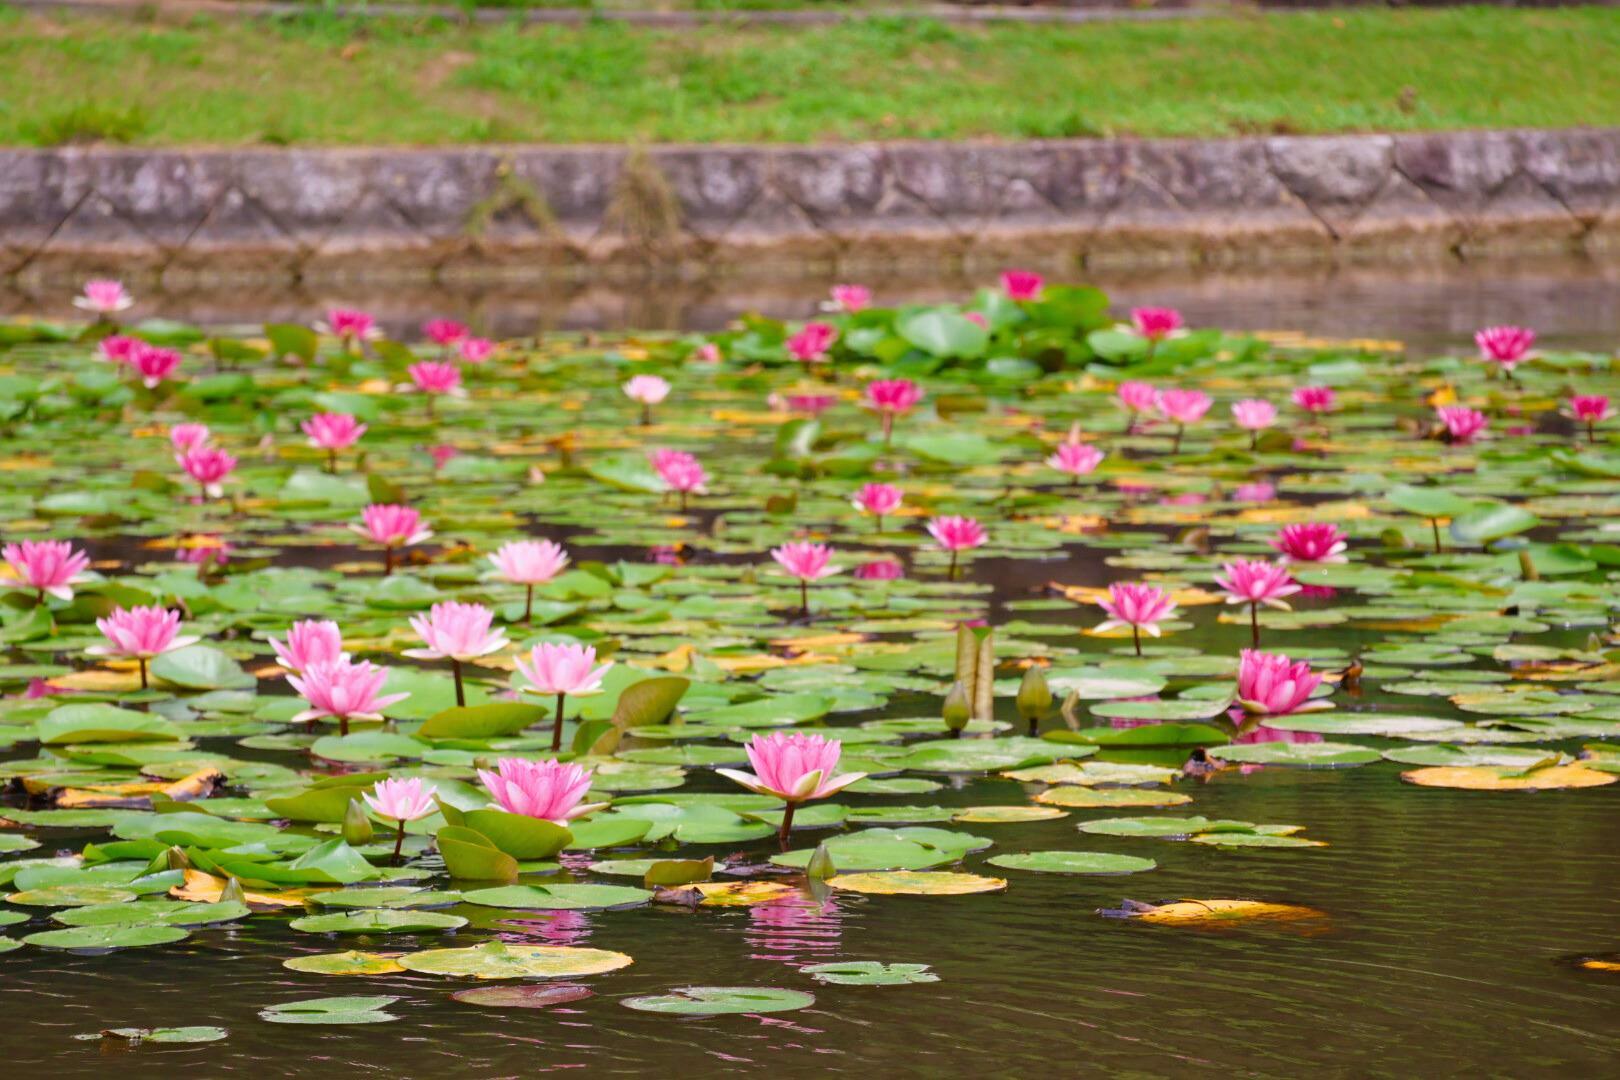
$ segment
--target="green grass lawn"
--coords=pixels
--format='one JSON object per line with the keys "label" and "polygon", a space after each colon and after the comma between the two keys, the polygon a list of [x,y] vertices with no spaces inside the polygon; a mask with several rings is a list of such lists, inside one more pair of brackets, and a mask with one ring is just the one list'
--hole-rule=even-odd
{"label": "green grass lawn", "polygon": [[1153,23],[954,27],[931,21],[876,21],[815,28],[723,27],[655,31],[602,23],[578,27],[458,26],[427,20],[341,21],[317,14],[281,21],[196,20],[174,24],[0,12],[0,143],[48,145],[99,140],[146,144],[384,144],[726,140],[800,141],[914,137],[1217,136],[1230,134],[1620,124],[1620,13],[1611,7],[1540,10],[1466,8],[1240,16]]}

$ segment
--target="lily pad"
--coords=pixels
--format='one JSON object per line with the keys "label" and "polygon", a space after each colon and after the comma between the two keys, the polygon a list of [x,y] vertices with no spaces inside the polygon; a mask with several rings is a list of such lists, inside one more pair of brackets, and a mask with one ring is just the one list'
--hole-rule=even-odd
{"label": "lily pad", "polygon": [[811,975],[817,982],[836,985],[879,986],[937,982],[940,976],[928,970],[929,965],[916,963],[884,963],[876,961],[845,961],[841,962],[810,965],[800,969],[803,973]]}
{"label": "lily pad", "polygon": [[399,958],[399,964],[407,970],[427,974],[492,979],[576,977],[615,971],[632,963],[632,958],[622,953],[590,948],[510,944],[489,942],[482,945],[465,948],[431,950],[406,954]]}
{"label": "lily pad", "polygon": [[1006,869],[1016,869],[1050,873],[1083,874],[1129,874],[1153,869],[1158,864],[1151,859],[1108,853],[1073,851],[1044,851],[997,855],[987,860],[989,864]]}
{"label": "lily pad", "polygon": [[620,1004],[639,1011],[692,1016],[768,1013],[798,1010],[814,1004],[814,996],[804,992],[772,987],[683,987],[666,994],[626,998]]}

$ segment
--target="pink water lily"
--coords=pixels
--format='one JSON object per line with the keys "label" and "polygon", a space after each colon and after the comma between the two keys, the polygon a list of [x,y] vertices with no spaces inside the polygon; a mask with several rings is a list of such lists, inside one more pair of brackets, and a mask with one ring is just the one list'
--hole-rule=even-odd
{"label": "pink water lily", "polygon": [[1336,393],[1330,386],[1307,386],[1294,389],[1291,400],[1298,407],[1312,414],[1323,414],[1331,411],[1336,407],[1337,399]]}
{"label": "pink water lily", "polygon": [[1330,708],[1327,702],[1310,700],[1311,694],[1322,681],[1321,675],[1313,672],[1306,661],[1293,662],[1288,656],[1247,649],[1241,651],[1238,685],[1238,701],[1247,712],[1268,715],[1279,715]]}
{"label": "pink water lily", "polygon": [[109,279],[94,279],[84,282],[81,296],[75,297],[72,304],[79,309],[89,311],[103,317],[125,310],[134,305],[134,301],[120,281]]}
{"label": "pink water lily", "polygon": [[830,292],[832,304],[836,309],[849,313],[856,313],[870,306],[872,298],[871,289],[857,284],[840,284],[832,286]]}
{"label": "pink water lily", "polygon": [[949,553],[948,577],[955,579],[960,552],[974,549],[986,543],[988,538],[987,531],[976,519],[970,517],[949,515],[931,518],[926,525],[926,529],[941,549]]}
{"label": "pink water lily", "polygon": [[396,549],[419,544],[432,537],[433,533],[422,520],[419,512],[410,507],[398,504],[371,504],[363,509],[361,522],[350,525],[351,530],[383,547],[385,555],[385,575],[392,573]]}
{"label": "pink water lily", "polygon": [[1007,270],[1000,275],[1001,290],[1011,299],[1018,302],[1032,302],[1039,299],[1044,287],[1044,276],[1034,272],[1021,270]]}
{"label": "pink water lily", "polygon": [[1153,414],[1157,411],[1159,391],[1152,383],[1138,380],[1124,380],[1116,387],[1116,397],[1127,416],[1126,434],[1134,433],[1139,418]]}
{"label": "pink water lily", "polygon": [[429,816],[437,810],[436,787],[419,777],[403,779],[388,778],[378,782],[371,793],[362,793],[363,800],[376,813],[383,817],[393,819],[397,825],[396,842],[391,863],[399,865],[407,822]]}
{"label": "pink water lily", "polygon": [[1180,312],[1174,308],[1162,307],[1138,307],[1132,309],[1130,313],[1132,326],[1138,334],[1152,342],[1156,343],[1174,335],[1183,329],[1184,322]]}
{"label": "pink water lily", "polygon": [[319,413],[302,422],[301,427],[313,447],[327,451],[329,472],[336,472],[336,460],[338,451],[349,448],[358,442],[367,430],[367,425],[358,421],[355,416],[345,413]]}
{"label": "pink water lily", "polygon": [[754,792],[780,798],[787,804],[779,831],[780,848],[787,850],[794,811],[799,804],[833,794],[865,777],[863,773],[837,773],[842,743],[816,734],[793,732],[774,732],[755,735],[745,748],[753,773],[717,768],[717,773]]}
{"label": "pink water lily", "polygon": [[131,350],[129,364],[147,389],[155,389],[163,382],[171,379],[182,361],[181,354],[175,350],[141,343]]}
{"label": "pink water lily", "polygon": [[461,664],[501,650],[509,644],[502,629],[492,629],[494,611],[481,604],[447,601],[434,604],[426,616],[413,616],[409,621],[413,629],[426,644],[427,648],[403,650],[403,655],[415,659],[435,660],[446,659],[451,660],[458,707],[466,705]]}
{"label": "pink water lily", "polygon": [[1595,429],[1596,425],[1615,416],[1615,411],[1611,406],[1610,398],[1605,395],[1577,395],[1570,396],[1566,414],[1577,422],[1586,426],[1588,442],[1596,442]]}
{"label": "pink water lily", "polygon": [[884,445],[890,445],[895,418],[907,413],[921,401],[923,393],[920,387],[909,378],[875,380],[867,384],[864,394],[863,406],[880,413]]}
{"label": "pink water lily", "polygon": [[1255,502],[1262,503],[1272,501],[1276,495],[1276,486],[1268,482],[1258,481],[1240,485],[1232,491],[1232,500],[1239,502]]}
{"label": "pink water lily", "polygon": [[494,354],[496,350],[496,343],[488,338],[474,337],[468,337],[459,342],[457,349],[457,354],[462,361],[475,366],[481,365],[488,361]]}
{"label": "pink water lily", "polygon": [[224,484],[237,465],[237,459],[225,450],[207,445],[198,445],[176,456],[176,461],[185,473],[200,486],[204,498],[220,498],[224,492]]}
{"label": "pink water lily", "polygon": [[108,616],[96,619],[96,625],[106,639],[107,644],[91,646],[85,650],[90,655],[135,659],[138,663],[142,689],[149,688],[147,663],[154,657],[201,641],[198,635],[180,635],[181,613],[154,606],[116,607]]}
{"label": "pink water lily", "polygon": [[212,434],[208,426],[202,423],[180,423],[172,426],[169,431],[171,445],[176,454],[183,454],[191,450],[205,445],[210,441]]}
{"label": "pink water lily", "polygon": [[1115,583],[1110,586],[1108,595],[1095,601],[1110,617],[1096,628],[1098,632],[1105,632],[1116,627],[1127,626],[1131,627],[1136,655],[1141,655],[1140,632],[1144,630],[1155,639],[1161,635],[1159,623],[1169,618],[1178,607],[1161,588],[1141,583]]}
{"label": "pink water lily", "polygon": [[315,330],[337,337],[345,351],[350,351],[361,342],[381,337],[381,331],[370,314],[357,309],[345,308],[333,308],[327,312],[325,320],[315,324]]}
{"label": "pink water lily", "polygon": [[579,644],[542,642],[534,646],[526,659],[520,652],[516,659],[516,667],[530,685],[524,689],[536,694],[557,696],[553,727],[553,751],[560,750],[563,714],[566,696],[571,695],[580,696],[599,692],[605,675],[613,665],[612,660],[598,665],[594,647]]}
{"label": "pink water lily", "polygon": [[855,579],[863,581],[885,581],[898,580],[904,576],[904,567],[897,560],[884,558],[865,562],[854,568],[852,575]]}
{"label": "pink water lily", "polygon": [[569,556],[561,545],[548,540],[536,541],[513,541],[505,544],[489,557],[501,579],[513,584],[520,584],[526,586],[526,600],[525,609],[521,622],[531,621],[534,586],[549,582],[569,564]]}
{"label": "pink water lily", "polygon": [[838,395],[819,393],[793,393],[779,397],[772,395],[773,402],[779,402],[779,406],[796,413],[801,413],[816,417],[838,403]]}
{"label": "pink water lily", "polygon": [[384,709],[409,697],[408,693],[384,695],[381,691],[389,675],[388,670],[367,661],[356,662],[342,656],[337,660],[314,665],[297,674],[288,676],[288,681],[310,706],[292,718],[295,722],[313,723],[325,717],[338,720],[341,734],[347,736],[351,721],[382,722]]}
{"label": "pink water lily", "polygon": [[1332,523],[1312,522],[1284,525],[1269,542],[1272,547],[1282,555],[1284,562],[1342,563],[1348,560],[1344,553],[1347,549],[1346,537],[1342,530]]}
{"label": "pink water lily", "polygon": [[1269,401],[1262,399],[1245,399],[1232,403],[1231,408],[1232,417],[1237,426],[1250,432],[1250,450],[1257,448],[1259,432],[1273,425],[1277,418],[1277,407]]}
{"label": "pink water lily", "polygon": [[788,575],[799,580],[801,595],[801,616],[808,617],[808,582],[836,575],[842,568],[831,565],[832,549],[825,544],[806,542],[790,542],[771,550],[770,555]]}
{"label": "pink water lily", "polygon": [[470,332],[467,326],[455,320],[439,318],[422,323],[422,332],[432,342],[442,347],[454,346],[468,337]]}
{"label": "pink water lily", "polygon": [[668,381],[658,376],[644,374],[634,376],[623,384],[622,391],[630,400],[641,405],[641,425],[646,426],[652,423],[652,407],[663,402],[672,390]]}
{"label": "pink water lily", "polygon": [[590,788],[592,772],[578,765],[551,760],[537,761],[519,758],[498,759],[495,771],[478,770],[479,778],[500,808],[510,813],[564,825],[569,821],[596,811],[606,806],[605,802],[587,804],[581,803]]}
{"label": "pink water lily", "polygon": [[1250,607],[1252,644],[1257,648],[1259,641],[1258,607],[1262,604],[1284,610],[1290,610],[1284,598],[1300,591],[1301,586],[1294,581],[1286,565],[1267,561],[1238,559],[1223,565],[1221,574],[1215,576],[1215,582],[1226,594],[1226,604],[1246,604]]}
{"label": "pink water lily", "polygon": [[1536,338],[1535,332],[1528,328],[1510,325],[1504,325],[1484,328],[1477,332],[1474,339],[1483,359],[1496,362],[1510,375],[1517,365],[1530,357]]}
{"label": "pink water lily", "polygon": [[97,345],[97,353],[101,359],[119,366],[131,364],[136,349],[146,344],[135,338],[115,334],[102,338]]}
{"label": "pink water lily", "polygon": [[1488,421],[1483,413],[1465,406],[1454,405],[1437,407],[1436,412],[1437,417],[1443,426],[1446,441],[1454,445],[1467,445],[1481,437],[1488,425]]}
{"label": "pink water lily", "polygon": [[808,364],[822,363],[828,360],[828,353],[838,336],[837,330],[829,324],[820,322],[809,322],[787,339],[786,348],[793,359]]}
{"label": "pink water lily", "polygon": [[0,551],[12,574],[21,584],[36,591],[36,600],[42,605],[47,595],[63,601],[71,601],[74,594],[72,586],[88,580],[84,573],[89,565],[89,556],[75,549],[69,541],[55,540],[26,540],[5,545]]}
{"label": "pink water lily", "polygon": [[898,510],[902,503],[903,494],[900,488],[892,484],[880,482],[869,482],[858,489],[852,499],[852,504],[857,510],[874,516],[878,533],[882,531],[882,519]]}
{"label": "pink water lily", "polygon": [[1104,452],[1092,445],[1075,441],[1066,441],[1059,444],[1051,455],[1045,459],[1045,464],[1053,469],[1068,475],[1078,484],[1080,477],[1093,473],[1106,456]]}
{"label": "pink water lily", "polygon": [[410,386],[426,395],[429,414],[433,411],[435,400],[440,396],[466,397],[466,392],[461,384],[462,378],[459,366],[452,361],[420,361],[407,367],[407,374],[411,381]]}
{"label": "pink water lily", "polygon": [[691,352],[690,360],[695,363],[707,366],[719,364],[722,360],[721,350],[717,344],[712,342],[704,342]]}
{"label": "pink water lily", "polygon": [[706,494],[708,475],[706,471],[694,456],[686,452],[673,450],[657,450],[650,455],[650,459],[666,488],[679,494],[681,510],[686,511],[690,494]]}
{"label": "pink water lily", "polygon": [[1177,425],[1171,453],[1179,453],[1185,427],[1202,419],[1212,405],[1212,399],[1201,391],[1175,388],[1158,392],[1156,408],[1166,418]]}
{"label": "pink water lily", "polygon": [[270,636],[268,640],[282,667],[293,672],[299,672],[323,664],[328,664],[346,657],[339,625],[335,621],[310,619],[296,622],[289,627],[284,641]]}

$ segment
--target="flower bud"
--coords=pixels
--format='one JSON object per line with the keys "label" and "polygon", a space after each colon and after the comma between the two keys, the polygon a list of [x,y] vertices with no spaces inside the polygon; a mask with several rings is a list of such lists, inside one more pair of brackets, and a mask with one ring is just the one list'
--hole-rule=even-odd
{"label": "flower bud", "polygon": [[967,725],[971,717],[971,706],[966,689],[961,681],[954,682],[944,698],[942,708],[942,718],[947,729],[958,736]]}
{"label": "flower bud", "polygon": [[1017,695],[1015,704],[1019,715],[1028,723],[1030,736],[1035,735],[1040,721],[1051,709],[1053,702],[1053,694],[1041,668],[1032,666],[1026,670]]}
{"label": "flower bud", "polygon": [[357,847],[370,842],[374,835],[374,829],[364,807],[358,800],[350,799],[347,806],[342,827],[342,837],[347,844]]}

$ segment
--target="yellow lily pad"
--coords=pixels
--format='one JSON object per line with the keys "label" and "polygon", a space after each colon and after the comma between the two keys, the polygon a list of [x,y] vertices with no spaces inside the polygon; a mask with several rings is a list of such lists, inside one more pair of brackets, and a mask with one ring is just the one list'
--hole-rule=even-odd
{"label": "yellow lily pad", "polygon": [[1321,910],[1299,905],[1240,899],[1183,899],[1160,905],[1139,904],[1128,901],[1124,908],[1102,912],[1107,915],[1149,922],[1183,925],[1209,925],[1242,921],[1295,922],[1327,919]]}
{"label": "yellow lily pad", "polygon": [[961,895],[1001,891],[1008,885],[1004,879],[965,873],[940,871],[888,871],[837,875],[826,883],[834,889],[876,895]]}
{"label": "yellow lily pad", "polygon": [[655,897],[658,902],[690,903],[694,897],[700,897],[695,902],[700,906],[748,906],[782,900],[788,896],[797,894],[799,890],[779,882],[755,881],[715,882],[710,881],[659,890]]}
{"label": "yellow lily pad", "polygon": [[1063,811],[1052,807],[1007,805],[1003,806],[980,806],[966,808],[956,813],[952,820],[962,823],[1000,824],[1050,820],[1067,816]]}
{"label": "yellow lily pad", "polygon": [[1097,788],[1077,786],[1062,786],[1048,789],[1035,797],[1037,802],[1053,806],[1084,808],[1117,807],[1153,807],[1182,805],[1192,801],[1190,796],[1172,791],[1132,788]]}
{"label": "yellow lily pad", "polygon": [[351,950],[338,952],[315,954],[293,957],[283,961],[283,968],[304,973],[351,976],[391,974],[406,970],[396,960],[402,953],[376,953]]}
{"label": "yellow lily pad", "polygon": [[1423,786],[1488,791],[1535,791],[1602,786],[1620,781],[1620,776],[1605,773],[1576,764],[1554,766],[1526,771],[1510,767],[1494,766],[1441,766],[1422,768],[1401,773],[1403,781]]}

